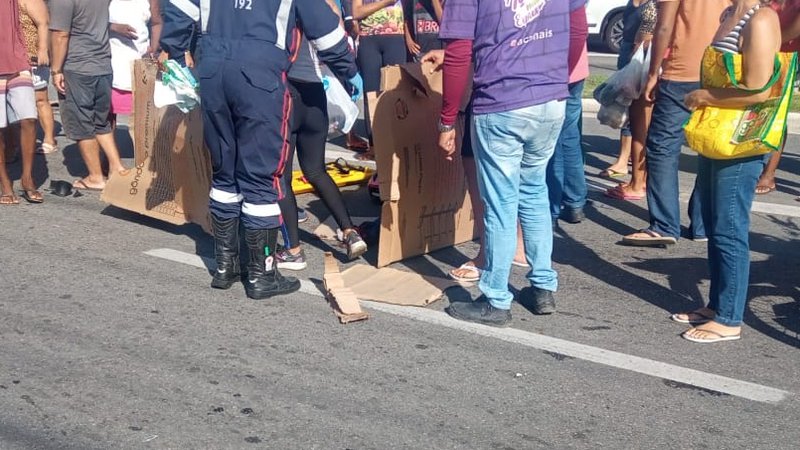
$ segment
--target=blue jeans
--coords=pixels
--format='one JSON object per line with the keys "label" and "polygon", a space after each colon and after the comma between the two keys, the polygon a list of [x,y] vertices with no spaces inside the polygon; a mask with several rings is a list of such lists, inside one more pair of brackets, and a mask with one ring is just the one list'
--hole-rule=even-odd
{"label": "blue jeans", "polygon": [[564,121],[553,155],[547,167],[547,183],[549,194],[551,215],[553,219],[557,219],[560,214],[562,206],[568,209],[581,209],[586,205],[587,187],[584,171],[584,161],[581,143],[582,137],[581,125],[582,111],[582,95],[584,80],[569,85],[570,96],[567,100]]}
{"label": "blue jeans", "polygon": [[[679,181],[678,177],[681,148],[685,141],[683,127],[690,115],[690,110],[684,105],[684,97],[689,93],[700,88],[700,82],[679,82],[667,80],[660,80],[646,144],[646,163],[648,172],[647,187],[647,198],[650,217],[649,229],[663,236],[680,237],[680,220]],[[698,200],[693,201],[694,205],[691,209],[692,222],[701,227],[702,221]]]}
{"label": "blue jeans", "polygon": [[484,207],[486,265],[479,283],[480,289],[494,307],[501,309],[510,309],[513,296],[508,287],[509,276],[516,248],[516,231],[518,219],[521,225],[527,262],[533,269],[527,274],[532,286],[552,291],[557,290],[557,273],[552,269],[551,256],[553,243],[552,228],[546,179],[546,166],[552,155],[564,121],[565,101],[552,101],[547,103],[506,112],[473,115],[472,138],[481,197]]}
{"label": "blue jeans", "polygon": [[695,194],[699,197],[708,239],[708,260],[711,281],[708,307],[716,312],[715,322],[729,326],[738,326],[742,324],[748,289],[750,264],[749,241],[750,211],[755,194],[755,187],[764,166],[764,158],[760,156],[731,160],[713,160],[700,156]]}

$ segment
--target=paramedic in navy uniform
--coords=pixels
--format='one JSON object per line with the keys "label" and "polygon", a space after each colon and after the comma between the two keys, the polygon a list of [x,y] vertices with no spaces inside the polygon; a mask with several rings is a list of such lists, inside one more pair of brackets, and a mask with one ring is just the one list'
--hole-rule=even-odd
{"label": "paramedic in navy uniform", "polygon": [[280,180],[288,151],[289,121],[292,105],[286,82],[286,73],[299,43],[301,30],[316,49],[320,58],[343,80],[355,99],[361,98],[363,88],[355,62],[355,55],[349,46],[338,16],[326,0],[168,0],[165,4],[161,45],[171,58],[183,64],[196,30],[200,30],[195,58],[200,91],[205,143],[210,151],[213,169],[210,209],[214,233],[217,268],[211,284],[213,288],[226,289],[239,279],[239,223],[243,225],[248,253],[247,276],[243,279],[247,296],[254,300],[297,291],[300,285],[298,279],[279,275],[274,256],[281,218],[278,200],[281,195]]}

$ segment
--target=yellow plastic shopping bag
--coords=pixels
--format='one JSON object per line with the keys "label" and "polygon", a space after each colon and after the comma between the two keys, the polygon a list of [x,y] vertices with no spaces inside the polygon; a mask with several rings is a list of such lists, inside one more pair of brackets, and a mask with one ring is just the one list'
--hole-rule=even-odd
{"label": "yellow plastic shopping bag", "polygon": [[[797,57],[796,53],[780,53],[776,55],[773,75],[767,85],[760,89],[748,90],[755,93],[770,90],[769,99],[762,103],[739,109],[710,106],[701,107],[694,111],[684,127],[686,138],[689,146],[702,155],[711,159],[732,159],[765,154],[771,151],[779,150],[783,139],[796,75]],[[701,79],[703,88],[734,88],[743,89],[740,85],[742,66],[742,55],[724,52],[708,47],[704,53]]]}

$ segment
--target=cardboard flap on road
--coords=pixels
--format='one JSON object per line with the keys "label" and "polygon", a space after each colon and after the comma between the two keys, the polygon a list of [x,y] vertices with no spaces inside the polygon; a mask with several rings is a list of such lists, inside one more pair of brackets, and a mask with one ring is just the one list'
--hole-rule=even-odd
{"label": "cardboard flap on road", "polygon": [[325,253],[324,260],[325,269],[323,277],[326,292],[326,296],[333,309],[342,324],[369,319],[369,315],[361,309],[357,296],[352,290],[348,288],[343,276],[340,272],[338,263],[330,252]]}
{"label": "cardboard flap on road", "polygon": [[[384,68],[382,72],[382,93],[371,101],[373,132],[382,206],[378,267],[382,267],[394,262],[471,240],[475,237],[474,219],[459,152],[453,155],[453,161],[447,161],[438,147],[438,123],[441,107],[442,75],[416,63]],[[459,122],[457,148],[459,148],[463,121]]]}
{"label": "cardboard flap on road", "polygon": [[164,221],[179,225],[190,222],[200,224],[206,231],[210,231],[210,219],[208,209],[208,194],[211,182],[211,167],[209,155],[204,146],[203,139],[201,110],[196,108],[186,115],[174,107],[155,108],[153,101],[154,87],[159,81],[157,64],[151,61],[139,60],[134,63],[134,140],[135,166],[127,175],[115,175],[110,178],[101,197],[106,203]]}
{"label": "cardboard flap on road", "polygon": [[426,306],[440,299],[443,295],[443,291],[458,284],[451,280],[437,277],[427,277],[416,273],[404,271],[392,268],[379,268],[361,264],[349,268],[342,273],[344,284],[360,299],[405,306]]}

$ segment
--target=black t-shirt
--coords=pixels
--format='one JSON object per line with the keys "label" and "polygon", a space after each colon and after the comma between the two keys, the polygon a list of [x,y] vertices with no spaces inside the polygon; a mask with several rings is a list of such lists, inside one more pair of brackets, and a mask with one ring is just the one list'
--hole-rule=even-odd
{"label": "black t-shirt", "polygon": [[439,29],[439,25],[435,18],[435,12],[431,0],[403,0],[403,12],[405,17],[411,17],[413,26],[411,33],[416,39],[422,35],[438,35]]}

